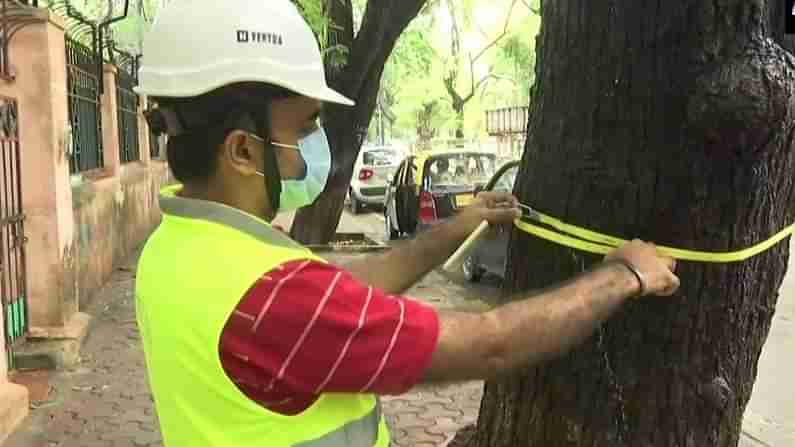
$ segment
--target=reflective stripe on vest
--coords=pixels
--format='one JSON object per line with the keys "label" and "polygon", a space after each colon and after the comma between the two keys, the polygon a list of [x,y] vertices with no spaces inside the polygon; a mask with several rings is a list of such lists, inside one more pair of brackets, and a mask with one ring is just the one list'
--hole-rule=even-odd
{"label": "reflective stripe on vest", "polygon": [[165,447],[221,447],[262,445],[263,441],[270,447],[389,447],[389,436],[378,399],[372,394],[342,393],[323,393],[309,408],[295,416],[277,414],[250,400],[228,377],[222,367],[217,347],[226,322],[245,293],[264,273],[288,262],[299,260],[323,261],[308,250],[260,219],[219,203],[181,198],[174,194],[179,188],[168,188],[161,194],[160,203],[164,216],[162,224],[148,240],[141,256],[136,283],[137,315],[151,384]]}
{"label": "reflective stripe on vest", "polygon": [[378,428],[381,421],[381,406],[379,401],[371,412],[364,417],[356,421],[351,422],[340,428],[318,439],[297,444],[293,447],[335,447],[368,446],[375,445],[378,435]]}

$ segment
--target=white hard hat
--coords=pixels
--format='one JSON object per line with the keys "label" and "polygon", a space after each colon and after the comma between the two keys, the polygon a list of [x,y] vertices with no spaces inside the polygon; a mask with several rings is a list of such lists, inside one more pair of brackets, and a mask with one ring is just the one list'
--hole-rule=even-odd
{"label": "white hard hat", "polygon": [[173,0],[161,11],[144,41],[142,63],[139,73],[138,93],[158,97],[195,97],[234,83],[259,82],[275,85],[321,101],[350,105],[355,103],[329,87],[326,82],[323,63],[316,39],[312,31],[290,0]]}

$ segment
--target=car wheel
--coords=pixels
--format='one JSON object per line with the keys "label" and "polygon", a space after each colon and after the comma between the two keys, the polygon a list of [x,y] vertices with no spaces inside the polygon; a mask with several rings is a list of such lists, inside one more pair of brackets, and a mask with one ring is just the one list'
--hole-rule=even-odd
{"label": "car wheel", "polygon": [[355,195],[351,193],[350,196],[351,210],[352,214],[356,215],[360,213],[361,211],[361,205],[357,199],[356,199]]}
{"label": "car wheel", "polygon": [[399,234],[397,230],[395,230],[392,224],[391,217],[386,209],[384,215],[386,234],[387,240],[395,240],[399,238]]}
{"label": "car wheel", "polygon": [[485,270],[478,264],[477,260],[474,256],[470,256],[465,259],[462,267],[465,279],[470,282],[479,282],[482,278],[485,272]]}

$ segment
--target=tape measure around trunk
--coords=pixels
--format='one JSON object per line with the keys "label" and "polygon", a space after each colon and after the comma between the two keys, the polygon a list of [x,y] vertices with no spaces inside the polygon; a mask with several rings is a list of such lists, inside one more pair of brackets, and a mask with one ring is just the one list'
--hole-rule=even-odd
{"label": "tape measure around trunk", "polygon": [[[515,220],[515,226],[526,233],[568,247],[596,254],[605,254],[628,241],[623,239],[600,233],[566,223],[556,218],[534,211],[531,219],[555,229],[555,231],[521,220]],[[728,263],[744,261],[765,251],[795,233],[795,224],[792,224],[766,240],[755,245],[741,250],[728,252],[712,252],[689,250],[663,246],[657,247],[661,254],[680,260],[714,263]]]}

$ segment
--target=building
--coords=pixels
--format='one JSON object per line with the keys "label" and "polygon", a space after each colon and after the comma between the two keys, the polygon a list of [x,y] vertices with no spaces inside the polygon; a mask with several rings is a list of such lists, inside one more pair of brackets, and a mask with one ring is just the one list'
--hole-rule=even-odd
{"label": "building", "polygon": [[529,120],[529,107],[510,107],[486,111],[486,129],[488,134],[497,139],[497,153],[499,157],[514,159],[520,158],[523,152],[526,138],[527,127]]}

